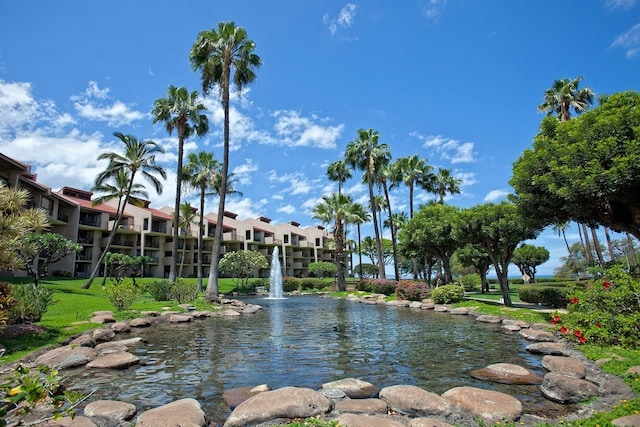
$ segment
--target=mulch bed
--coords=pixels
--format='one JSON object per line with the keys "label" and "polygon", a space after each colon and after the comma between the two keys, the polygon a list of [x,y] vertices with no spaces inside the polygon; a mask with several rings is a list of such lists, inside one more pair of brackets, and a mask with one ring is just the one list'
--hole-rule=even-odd
{"label": "mulch bed", "polygon": [[27,324],[6,325],[0,333],[0,337],[10,339],[16,338],[26,334],[41,333],[46,332],[47,328],[43,326],[35,324],[25,323]]}

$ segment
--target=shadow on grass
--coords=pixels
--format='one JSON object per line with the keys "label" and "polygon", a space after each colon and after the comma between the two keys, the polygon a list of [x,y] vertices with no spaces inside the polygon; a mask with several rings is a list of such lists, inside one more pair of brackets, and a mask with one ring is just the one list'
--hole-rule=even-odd
{"label": "shadow on grass", "polygon": [[59,341],[67,336],[60,327],[48,327],[47,329],[41,332],[35,332],[22,334],[16,337],[7,338],[9,337],[0,336],[0,343],[6,350],[6,355],[9,356],[18,352],[27,354],[37,350],[44,346],[59,342]]}

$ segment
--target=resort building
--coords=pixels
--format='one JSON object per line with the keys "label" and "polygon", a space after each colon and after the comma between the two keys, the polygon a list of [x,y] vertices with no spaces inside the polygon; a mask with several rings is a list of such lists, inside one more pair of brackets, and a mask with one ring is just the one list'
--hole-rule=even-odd
{"label": "resort building", "polygon": [[[58,233],[83,246],[81,251],[49,267],[49,273],[88,277],[94,269],[115,224],[118,200],[96,205],[92,203],[93,192],[69,187],[55,191],[37,181],[37,176],[31,173],[31,166],[0,153],[0,179],[7,187],[27,189],[30,195],[30,206],[44,209],[47,213],[51,224],[50,231]],[[259,252],[270,260],[275,247],[279,247],[280,261],[284,276],[305,277],[309,275],[309,264],[313,262],[335,262],[335,250],[332,243],[332,236],[322,226],[302,227],[296,222],[272,224],[270,219],[265,217],[241,220],[233,212],[225,212],[223,224],[223,238],[220,257],[231,251],[250,250]],[[132,256],[146,255],[151,261],[144,266],[144,277],[168,277],[173,252],[173,207],[164,207],[160,209],[150,208],[151,201],[144,201],[143,206],[127,205],[110,248],[110,252],[117,252]],[[184,277],[197,276],[197,266],[199,219],[197,214],[192,223],[179,230],[178,253],[178,275]],[[209,213],[204,215],[203,240],[203,276],[208,277],[214,241],[217,213]],[[254,272],[254,277],[268,277],[269,269]],[[3,272],[7,274],[21,275],[21,272]]]}

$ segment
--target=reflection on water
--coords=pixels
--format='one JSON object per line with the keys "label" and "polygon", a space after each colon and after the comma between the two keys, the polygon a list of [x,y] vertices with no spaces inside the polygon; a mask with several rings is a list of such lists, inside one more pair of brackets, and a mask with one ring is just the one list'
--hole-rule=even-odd
{"label": "reflection on water", "polygon": [[239,318],[221,317],[195,321],[190,324],[164,324],[132,332],[147,341],[130,351],[141,359],[142,364],[123,371],[102,371],[78,369],[72,372],[74,388],[86,392],[96,390],[90,400],[116,399],[134,403],[140,412],[187,396],[198,400],[209,417],[220,423],[230,414],[229,409],[221,397],[224,390],[237,387],[267,384],[273,389],[288,386],[319,388],[323,383],[349,377],[361,378],[381,388],[397,384],[415,385],[439,394],[453,387],[467,385],[498,390],[517,396],[526,406],[549,405],[541,396],[537,386],[511,386],[478,381],[469,376],[470,371],[497,362],[514,363],[542,373],[540,358],[527,353],[524,349],[528,343],[518,337],[500,332],[500,326],[475,322],[472,316],[456,316],[432,311],[359,304],[340,299],[301,296],[280,300],[254,298],[246,301],[262,305],[264,309],[253,315],[244,315]]}

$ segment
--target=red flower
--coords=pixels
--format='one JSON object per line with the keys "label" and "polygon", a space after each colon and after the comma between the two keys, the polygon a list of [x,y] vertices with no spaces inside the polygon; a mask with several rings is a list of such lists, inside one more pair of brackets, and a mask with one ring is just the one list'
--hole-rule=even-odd
{"label": "red flower", "polygon": [[551,324],[554,325],[558,324],[557,323],[557,321],[555,318],[551,320]]}
{"label": "red flower", "polygon": [[579,339],[580,342],[584,344],[584,342],[585,344],[587,340],[586,337],[582,336],[580,336]]}
{"label": "red flower", "polygon": [[602,328],[602,325],[600,323],[596,323],[595,326],[598,328]]}
{"label": "red flower", "polygon": [[568,331],[569,330],[565,327],[563,325],[560,329],[560,332],[564,334],[566,334]]}
{"label": "red flower", "polygon": [[578,304],[579,300],[575,297],[573,297],[570,299],[570,303],[573,304]]}
{"label": "red flower", "polygon": [[574,333],[575,336],[579,338],[581,338],[583,336],[581,332],[579,330],[575,330]]}
{"label": "red flower", "polygon": [[605,289],[609,289],[611,287],[611,283],[609,281],[605,281],[603,282],[603,286]]}

